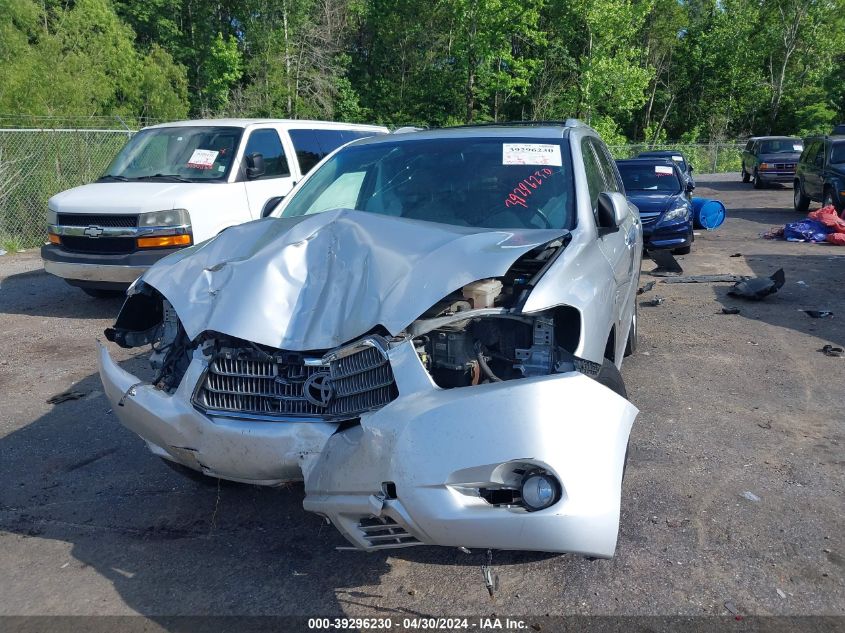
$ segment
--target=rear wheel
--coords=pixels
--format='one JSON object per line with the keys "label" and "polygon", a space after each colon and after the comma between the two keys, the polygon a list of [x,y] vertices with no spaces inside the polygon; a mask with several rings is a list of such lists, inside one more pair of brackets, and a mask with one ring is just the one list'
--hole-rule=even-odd
{"label": "rear wheel", "polygon": [[837,213],[837,214],[841,214],[843,209],[838,205],[836,203],[833,193],[832,189],[826,187],[823,202],[823,206],[833,206]]}
{"label": "rear wheel", "polygon": [[621,373],[611,360],[604,358],[601,368],[595,380],[601,384],[607,387],[622,397],[627,399],[627,393]]}
{"label": "rear wheel", "polygon": [[801,186],[800,181],[796,180],[793,185],[794,191],[794,208],[796,212],[804,214],[809,210],[810,198],[804,195]]}

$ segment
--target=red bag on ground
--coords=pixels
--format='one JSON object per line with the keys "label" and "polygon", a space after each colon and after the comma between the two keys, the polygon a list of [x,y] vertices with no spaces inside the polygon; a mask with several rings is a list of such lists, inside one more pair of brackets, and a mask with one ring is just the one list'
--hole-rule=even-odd
{"label": "red bag on ground", "polygon": [[827,242],[831,243],[835,245],[845,246],[845,233],[829,233],[826,238]]}
{"label": "red bag on ground", "polygon": [[826,226],[833,229],[834,233],[842,234],[845,233],[845,220],[839,217],[835,209],[831,204],[808,214],[808,218],[819,221]]}

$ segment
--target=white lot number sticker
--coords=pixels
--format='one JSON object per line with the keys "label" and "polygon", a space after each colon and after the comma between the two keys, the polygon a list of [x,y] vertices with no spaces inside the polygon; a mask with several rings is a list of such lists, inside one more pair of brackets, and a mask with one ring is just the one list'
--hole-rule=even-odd
{"label": "white lot number sticker", "polygon": [[214,150],[195,149],[187,164],[188,167],[199,169],[211,169],[219,152]]}
{"label": "white lot number sticker", "polygon": [[511,143],[503,143],[503,165],[529,165],[562,166],[562,159],[560,146],[555,144]]}
{"label": "white lot number sticker", "polygon": [[803,151],[803,146],[799,144],[794,144],[793,146],[793,150],[796,151]]}
{"label": "white lot number sticker", "polygon": [[673,161],[678,162],[683,162],[683,157],[678,155],[673,155],[672,158]]}
{"label": "white lot number sticker", "polygon": [[672,175],[673,171],[672,167],[666,166],[661,166],[657,165],[659,166],[655,166],[655,173],[658,175]]}

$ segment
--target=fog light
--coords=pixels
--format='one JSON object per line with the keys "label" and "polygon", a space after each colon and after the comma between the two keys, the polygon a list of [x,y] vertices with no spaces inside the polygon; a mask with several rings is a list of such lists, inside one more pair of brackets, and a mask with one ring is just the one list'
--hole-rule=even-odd
{"label": "fog light", "polygon": [[546,508],[552,505],[558,501],[560,497],[560,485],[554,477],[548,474],[539,472],[528,473],[523,481],[521,490],[522,502],[529,511],[534,511]]}

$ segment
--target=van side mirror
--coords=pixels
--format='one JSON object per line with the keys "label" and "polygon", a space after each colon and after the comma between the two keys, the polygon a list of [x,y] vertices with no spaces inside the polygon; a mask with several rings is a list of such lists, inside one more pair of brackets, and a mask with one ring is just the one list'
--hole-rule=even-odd
{"label": "van side mirror", "polygon": [[694,166],[690,164],[688,167],[690,173],[692,173],[694,170]]}
{"label": "van side mirror", "polygon": [[612,233],[618,230],[628,212],[628,204],[625,196],[617,192],[602,192],[598,198],[598,223],[601,235]]}
{"label": "van side mirror", "polygon": [[255,179],[265,175],[266,169],[263,155],[256,152],[245,157],[246,169],[246,177],[249,179]]}
{"label": "van side mirror", "polygon": [[691,182],[687,182],[685,188],[686,193],[691,193],[695,190],[695,185]]}

